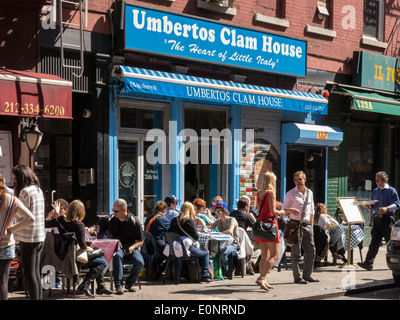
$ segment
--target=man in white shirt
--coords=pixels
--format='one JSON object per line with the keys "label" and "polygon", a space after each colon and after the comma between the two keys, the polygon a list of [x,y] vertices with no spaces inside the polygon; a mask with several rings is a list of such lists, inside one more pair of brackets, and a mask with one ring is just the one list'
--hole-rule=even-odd
{"label": "man in white shirt", "polygon": [[[306,180],[306,174],[302,171],[298,171],[294,175],[295,188],[291,189],[286,195],[282,208],[286,213],[290,213],[290,218],[301,222],[302,236],[298,244],[291,247],[291,251],[292,269],[295,283],[307,284],[309,282],[319,282],[319,280],[313,278],[312,276],[315,254],[315,249],[313,233],[314,207],[313,195],[312,191],[305,186]],[[299,264],[301,249],[302,247],[304,251],[304,256],[303,277],[301,277]]]}

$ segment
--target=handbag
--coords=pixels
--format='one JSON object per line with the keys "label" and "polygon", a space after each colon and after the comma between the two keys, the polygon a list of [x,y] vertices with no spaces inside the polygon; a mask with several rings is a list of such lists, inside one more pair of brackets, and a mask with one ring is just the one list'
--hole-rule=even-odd
{"label": "handbag", "polygon": [[76,260],[81,263],[84,264],[88,263],[88,252],[81,249],[78,249],[77,254]]}
{"label": "handbag", "polygon": [[276,226],[274,222],[270,222],[266,223],[261,221],[262,220],[257,219],[257,221],[253,224],[252,229],[254,236],[261,239],[271,241],[275,240],[277,236],[277,230]]}
{"label": "handbag", "polygon": [[286,223],[284,231],[284,237],[285,245],[291,247],[297,244],[298,244],[299,241],[301,237],[301,232],[300,221],[294,220],[292,219]]}
{"label": "handbag", "polygon": [[89,251],[84,251],[80,249],[78,250],[77,255],[77,261],[81,262],[81,263],[85,264],[93,260],[98,257],[104,256],[104,250],[98,247],[94,247],[93,250]]}
{"label": "handbag", "polygon": [[93,250],[87,252],[88,260],[89,262],[97,258],[105,255],[105,254],[102,248],[96,247],[94,247]]}
{"label": "handbag", "polygon": [[[277,230],[276,224],[275,224],[272,219],[271,222],[264,222],[259,219],[258,218],[254,224],[253,223],[252,229],[254,236],[260,239],[265,240],[272,241],[276,239],[278,231]],[[262,203],[259,211],[261,215],[262,208],[263,206],[268,193],[264,196],[264,198]]]}

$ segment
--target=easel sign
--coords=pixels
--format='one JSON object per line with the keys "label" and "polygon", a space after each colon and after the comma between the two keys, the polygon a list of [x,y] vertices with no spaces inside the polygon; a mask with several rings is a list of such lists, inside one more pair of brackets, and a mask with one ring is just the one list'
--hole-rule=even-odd
{"label": "easel sign", "polygon": [[339,203],[341,210],[343,213],[348,224],[360,223],[364,223],[366,221],[365,220],[361,211],[358,205],[357,206],[357,201],[355,197],[339,197],[337,199]]}
{"label": "easel sign", "polygon": [[348,246],[347,250],[348,254],[348,263],[343,267],[352,268],[358,268],[350,264],[351,258],[351,224],[361,223],[365,223],[365,220],[355,197],[339,197],[337,199],[339,203],[342,212],[345,218],[347,223],[348,233],[347,242]]}

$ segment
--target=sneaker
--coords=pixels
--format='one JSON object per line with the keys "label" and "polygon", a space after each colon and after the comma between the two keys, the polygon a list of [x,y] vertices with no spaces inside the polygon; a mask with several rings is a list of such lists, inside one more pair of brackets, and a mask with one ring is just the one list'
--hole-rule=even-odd
{"label": "sneaker", "polygon": [[62,285],[61,280],[60,282],[56,282],[55,284],[55,288],[61,288]]}
{"label": "sneaker", "polygon": [[124,294],[124,290],[123,290],[122,286],[118,286],[116,289],[116,294],[119,295],[123,295]]}
{"label": "sneaker", "polygon": [[371,264],[363,262],[359,262],[358,264],[357,262],[358,266],[360,266],[362,268],[367,270],[370,271],[374,268],[373,267]]}
{"label": "sneaker", "polygon": [[125,289],[126,289],[130,292],[136,292],[136,290],[133,285],[131,286],[130,286],[127,284],[125,284]]}
{"label": "sneaker", "polygon": [[212,277],[203,277],[200,279],[200,283],[214,283],[214,279],[213,281]]}

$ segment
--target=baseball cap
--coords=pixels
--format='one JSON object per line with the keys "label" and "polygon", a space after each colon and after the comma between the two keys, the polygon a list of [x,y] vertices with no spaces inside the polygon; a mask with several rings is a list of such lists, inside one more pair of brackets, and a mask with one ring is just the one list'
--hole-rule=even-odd
{"label": "baseball cap", "polygon": [[219,202],[218,202],[212,207],[215,208],[222,208],[226,210],[228,210],[227,204],[225,202],[221,201]]}
{"label": "baseball cap", "polygon": [[171,195],[167,196],[164,200],[165,204],[166,202],[167,204],[168,205],[172,204],[176,202],[180,202],[182,200],[177,199],[174,195]]}
{"label": "baseball cap", "polygon": [[250,207],[250,204],[251,202],[249,197],[245,195],[241,196],[239,200],[246,202]]}

